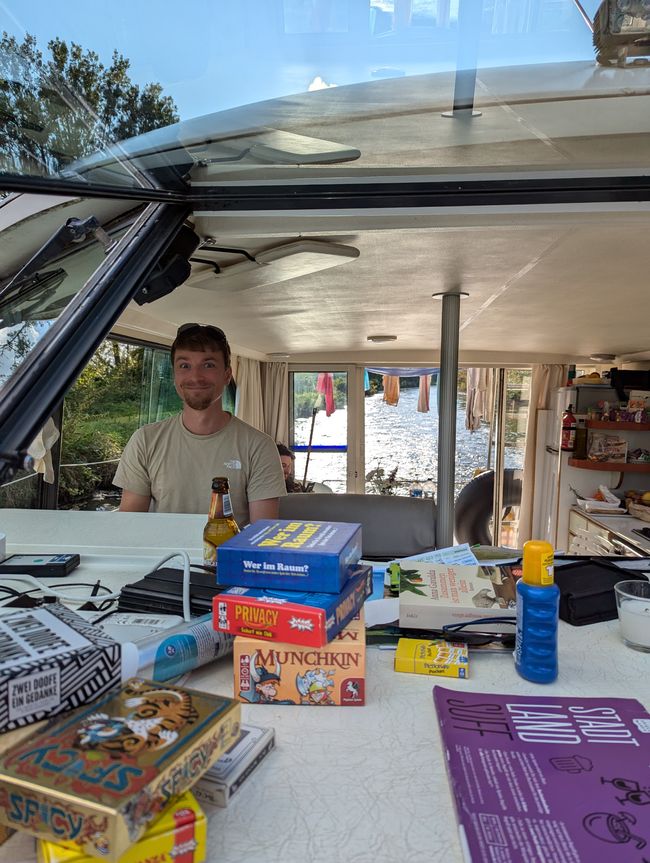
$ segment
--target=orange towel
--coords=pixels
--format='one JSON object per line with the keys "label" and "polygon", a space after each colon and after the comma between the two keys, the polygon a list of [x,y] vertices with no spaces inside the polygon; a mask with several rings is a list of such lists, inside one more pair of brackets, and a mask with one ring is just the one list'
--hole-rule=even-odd
{"label": "orange towel", "polygon": [[387,404],[394,406],[398,404],[400,392],[399,376],[385,375],[383,377],[383,384],[384,392],[383,401]]}

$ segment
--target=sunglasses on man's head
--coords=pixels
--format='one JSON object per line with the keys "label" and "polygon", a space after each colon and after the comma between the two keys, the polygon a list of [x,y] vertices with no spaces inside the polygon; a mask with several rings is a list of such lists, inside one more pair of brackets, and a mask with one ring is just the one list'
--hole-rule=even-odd
{"label": "sunglasses on man's head", "polygon": [[187,323],[180,326],[177,331],[177,338],[181,335],[196,329],[203,329],[212,333],[220,340],[227,341],[226,336],[222,329],[209,324]]}

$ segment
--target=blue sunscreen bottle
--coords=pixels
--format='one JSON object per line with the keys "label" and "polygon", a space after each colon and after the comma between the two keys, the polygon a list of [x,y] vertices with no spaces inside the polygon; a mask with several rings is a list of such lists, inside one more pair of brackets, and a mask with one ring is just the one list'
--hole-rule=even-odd
{"label": "blue sunscreen bottle", "polygon": [[523,549],[523,573],[516,586],[517,602],[515,660],[515,667],[520,676],[534,683],[552,683],[558,676],[558,615],[560,591],[554,580],[553,548],[548,542],[532,540],[525,543]]}

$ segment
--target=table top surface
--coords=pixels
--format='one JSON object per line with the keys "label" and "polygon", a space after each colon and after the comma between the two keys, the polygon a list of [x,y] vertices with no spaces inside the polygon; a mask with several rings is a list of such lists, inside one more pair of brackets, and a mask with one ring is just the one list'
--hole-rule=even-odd
{"label": "table top surface", "polygon": [[[365,863],[426,860],[459,863],[463,860],[432,697],[434,677],[393,672],[394,651],[367,647],[366,706],[316,709],[298,706],[242,705],[242,721],[276,728],[276,747],[225,809],[206,808],[209,824],[208,863],[253,863],[344,860]],[[650,656],[623,646],[616,621],[577,628],[560,623],[559,638],[560,673],[556,683],[538,687],[517,676],[511,653],[472,652],[468,680],[442,679],[440,684],[461,691],[583,697],[635,697],[650,708]],[[52,514],[4,517],[0,510],[0,529],[7,534],[7,553],[63,549],[82,552],[79,580],[101,579],[115,588],[140,577],[158,562],[155,537],[160,535],[161,521],[157,514],[142,514],[146,519],[136,519],[141,546],[136,554],[130,542],[129,514],[84,513],[98,518],[81,518],[76,539],[68,514],[58,536],[47,527],[57,521]],[[228,696],[233,695],[232,660],[228,657],[193,672],[187,686]],[[20,863],[34,863],[34,840],[26,834],[16,834],[0,851],[0,859]],[[204,523],[202,516],[179,520],[163,520],[167,541],[176,541],[181,534]],[[22,525],[21,542],[12,542],[11,532]],[[25,541],[25,535],[40,537],[38,547]],[[92,534],[101,538],[93,555]]]}

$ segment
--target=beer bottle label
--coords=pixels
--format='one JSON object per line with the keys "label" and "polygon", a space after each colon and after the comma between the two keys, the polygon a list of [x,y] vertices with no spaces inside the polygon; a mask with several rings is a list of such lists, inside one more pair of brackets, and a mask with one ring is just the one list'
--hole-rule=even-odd
{"label": "beer bottle label", "polygon": [[226,518],[233,516],[233,511],[229,492],[228,494],[224,494],[223,499],[223,513]]}

